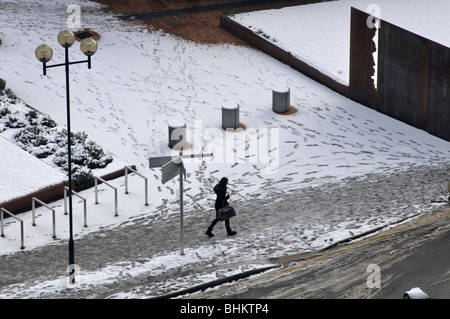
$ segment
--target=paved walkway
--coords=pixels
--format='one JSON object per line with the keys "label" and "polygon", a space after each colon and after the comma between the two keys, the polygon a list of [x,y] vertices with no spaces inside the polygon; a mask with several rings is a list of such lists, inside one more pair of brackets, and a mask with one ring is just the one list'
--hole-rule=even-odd
{"label": "paved walkway", "polygon": [[280,8],[285,6],[302,5],[311,3],[324,2],[319,0],[281,0],[277,1],[259,0],[246,1],[238,0],[201,0],[197,1],[179,0],[118,0],[114,1],[104,0],[95,0],[95,1],[106,5],[117,14],[126,20],[138,20],[148,25],[149,29],[159,30],[179,36],[189,40],[204,43],[230,43],[246,45],[244,41],[224,30],[220,26],[220,16],[224,14],[232,14],[249,11]]}

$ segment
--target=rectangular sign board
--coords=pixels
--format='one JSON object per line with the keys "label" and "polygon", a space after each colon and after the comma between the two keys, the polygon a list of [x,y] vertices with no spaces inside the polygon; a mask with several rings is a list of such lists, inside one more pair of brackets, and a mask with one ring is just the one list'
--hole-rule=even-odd
{"label": "rectangular sign board", "polygon": [[169,162],[162,166],[162,183],[164,184],[173,178],[179,175],[182,164],[177,162],[176,160],[173,160]]}
{"label": "rectangular sign board", "polygon": [[159,168],[171,161],[174,158],[171,156],[161,156],[159,157],[155,157],[149,158],[149,167],[152,168]]}
{"label": "rectangular sign board", "polygon": [[[174,156],[160,156],[158,157],[153,157],[149,158],[149,168],[160,168],[169,162],[173,159],[174,159]],[[182,158],[198,158],[211,157],[214,155],[211,153],[206,153],[202,154],[196,154],[182,155]]]}
{"label": "rectangular sign board", "polygon": [[211,153],[203,153],[199,154],[192,154],[182,155],[183,158],[198,158],[211,157],[214,155]]}

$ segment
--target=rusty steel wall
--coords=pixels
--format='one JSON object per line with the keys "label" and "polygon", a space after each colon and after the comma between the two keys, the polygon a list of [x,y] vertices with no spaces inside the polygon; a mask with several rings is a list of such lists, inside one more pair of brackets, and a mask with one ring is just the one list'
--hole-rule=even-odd
{"label": "rusty steel wall", "polygon": [[437,43],[430,42],[429,59],[428,82],[428,99],[427,103],[428,107],[427,122],[427,131],[431,134],[450,141],[450,99],[449,95],[450,91],[450,49]]}
{"label": "rusty steel wall", "polygon": [[373,36],[368,30],[367,21],[369,14],[352,8],[351,19],[350,78],[349,92],[350,98],[387,115],[444,139],[450,142],[450,99],[448,95],[450,91],[450,48],[446,47],[382,20],[378,38],[377,88],[373,92],[371,87],[372,79],[371,69],[373,65],[370,58],[373,51],[371,40]]}
{"label": "rusty steel wall", "polygon": [[369,28],[367,24],[369,14],[351,7],[350,52],[349,85],[349,97],[353,100],[369,107],[375,108],[377,103],[377,93],[372,76],[374,76],[375,70],[374,68],[375,64],[373,53],[376,49],[373,39],[376,32],[376,28]]}
{"label": "rusty steel wall", "polygon": [[381,21],[381,31],[379,35],[378,68],[378,104],[376,109],[381,112],[406,123],[421,129],[426,129],[427,97],[428,40],[384,21]]}

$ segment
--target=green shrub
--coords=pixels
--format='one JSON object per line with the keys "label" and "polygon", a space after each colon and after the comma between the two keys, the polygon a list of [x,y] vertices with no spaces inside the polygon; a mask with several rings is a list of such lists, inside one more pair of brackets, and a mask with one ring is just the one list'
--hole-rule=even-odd
{"label": "green shrub", "polygon": [[[68,172],[67,144],[68,146],[67,130],[57,128],[57,123],[49,116],[27,106],[27,111],[23,111],[23,102],[16,96],[12,90],[6,88],[6,81],[0,79],[0,133],[9,128],[21,129],[15,134],[14,138],[18,146],[39,158],[46,158],[53,155],[53,162],[64,171]],[[94,142],[90,140],[85,132],[71,133],[70,139],[72,166],[72,177],[77,185],[90,181],[94,178],[90,169],[103,168],[113,161],[113,158],[105,153],[101,147]],[[19,107],[12,106],[17,103]],[[20,111],[13,111],[17,108]]]}
{"label": "green shrub", "polygon": [[72,177],[76,185],[78,185],[86,183],[94,179],[94,176],[91,170],[81,166],[75,165],[72,169]]}
{"label": "green shrub", "polygon": [[16,113],[12,114],[7,114],[9,115],[5,116],[5,126],[9,128],[23,128],[27,126],[27,123],[24,122],[23,118],[19,117],[16,111]]}
{"label": "green shrub", "polygon": [[58,125],[57,124],[51,117],[47,115],[43,115],[42,120],[41,118],[40,124],[46,127],[50,128],[54,128]]}
{"label": "green shrub", "polygon": [[[103,168],[113,161],[112,157],[106,154],[100,146],[94,142],[89,140],[87,134],[84,132],[71,133],[71,162],[73,179],[77,185],[84,183],[93,179],[93,175],[90,169]],[[55,142],[62,148],[54,154],[53,162],[67,172],[68,170],[67,137],[67,132],[65,129],[58,132]]]}
{"label": "green shrub", "polygon": [[9,108],[7,107],[5,107],[1,109],[0,112],[0,118],[2,118],[8,116],[10,113],[11,115],[11,112]]}
{"label": "green shrub", "polygon": [[15,135],[15,139],[18,143],[20,147],[39,158],[45,158],[53,154],[56,150],[56,146],[52,137],[51,133],[37,126],[31,126],[33,127],[28,127],[21,130]]}
{"label": "green shrub", "polygon": [[39,123],[37,122],[39,114],[38,113],[36,110],[30,110],[29,112],[25,114],[26,117],[28,121],[31,125],[36,125]]}
{"label": "green shrub", "polygon": [[19,100],[17,96],[11,89],[7,88],[6,87],[3,91],[3,92],[10,100],[9,102],[12,104],[16,104]]}
{"label": "green shrub", "polygon": [[0,92],[4,91],[6,87],[6,81],[4,79],[0,78]]}

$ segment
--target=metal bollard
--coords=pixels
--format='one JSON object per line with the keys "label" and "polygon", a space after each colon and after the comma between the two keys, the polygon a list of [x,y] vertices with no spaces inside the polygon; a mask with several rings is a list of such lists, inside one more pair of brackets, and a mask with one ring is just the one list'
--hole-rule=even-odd
{"label": "metal bollard", "polygon": [[272,110],[276,113],[285,113],[289,111],[290,109],[290,91],[289,87],[281,87],[277,88],[272,89]]}
{"label": "metal bollard", "polygon": [[187,144],[186,127],[186,123],[180,120],[173,120],[169,123],[168,130],[168,140],[169,140],[168,144],[170,148],[173,148],[180,149],[186,146]]}
{"label": "metal bollard", "polygon": [[237,104],[233,106],[222,106],[222,128],[226,130],[227,129],[231,129],[235,130],[235,129],[239,128],[240,124],[239,115],[239,105]]}

